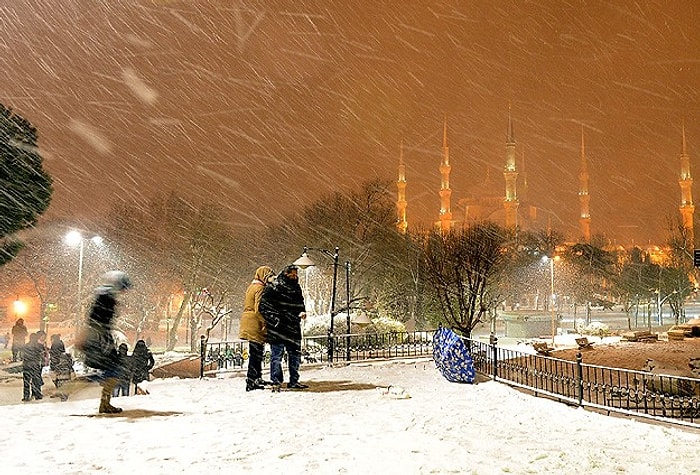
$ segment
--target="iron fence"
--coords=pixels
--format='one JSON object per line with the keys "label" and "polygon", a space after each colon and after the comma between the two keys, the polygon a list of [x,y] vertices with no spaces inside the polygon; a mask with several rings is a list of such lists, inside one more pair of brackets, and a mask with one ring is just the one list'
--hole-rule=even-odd
{"label": "iron fence", "polygon": [[469,339],[464,339],[470,348],[476,370],[496,380],[565,402],[580,406],[585,406],[611,412],[615,412],[660,420],[672,423],[700,427],[700,379],[691,378],[600,366],[583,363],[582,353],[578,353],[575,361],[564,360],[553,357],[531,354],[505,348],[499,348],[495,342],[487,343]]}
{"label": "iron fence", "polygon": [[[333,363],[373,359],[411,357],[432,355],[432,339],[433,331],[427,332],[393,332],[378,334],[342,334],[333,336]],[[215,362],[218,369],[231,369],[243,366],[248,357],[248,341],[238,340],[206,343],[202,340],[202,356],[203,368]],[[312,336],[302,338],[302,363],[329,363],[329,358],[328,346],[331,341],[328,336]],[[263,362],[264,367],[269,366],[270,352],[266,344]]]}

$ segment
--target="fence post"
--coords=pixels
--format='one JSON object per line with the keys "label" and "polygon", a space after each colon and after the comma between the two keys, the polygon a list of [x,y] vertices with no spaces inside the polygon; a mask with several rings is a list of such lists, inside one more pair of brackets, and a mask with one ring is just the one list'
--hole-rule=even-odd
{"label": "fence post", "polygon": [[577,391],[578,405],[581,406],[583,399],[583,385],[582,362],[582,353],[578,352],[576,355],[576,379]]}
{"label": "fence post", "polygon": [[200,340],[200,379],[202,379],[204,375],[204,371],[206,352],[206,340],[204,335],[201,335]]}
{"label": "fence post", "polygon": [[495,334],[491,334],[489,338],[489,342],[491,346],[492,350],[492,356],[493,366],[492,371],[493,375],[493,379],[496,380],[497,376],[497,365],[498,361],[497,354],[497,343],[498,339]]}

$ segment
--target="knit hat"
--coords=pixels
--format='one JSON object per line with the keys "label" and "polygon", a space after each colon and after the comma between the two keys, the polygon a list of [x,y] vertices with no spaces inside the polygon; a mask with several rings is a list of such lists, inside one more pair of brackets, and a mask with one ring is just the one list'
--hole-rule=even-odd
{"label": "knit hat", "polygon": [[122,291],[130,289],[132,285],[131,281],[129,277],[125,272],[119,271],[109,271],[102,276],[102,284],[106,287],[110,287],[114,291]]}

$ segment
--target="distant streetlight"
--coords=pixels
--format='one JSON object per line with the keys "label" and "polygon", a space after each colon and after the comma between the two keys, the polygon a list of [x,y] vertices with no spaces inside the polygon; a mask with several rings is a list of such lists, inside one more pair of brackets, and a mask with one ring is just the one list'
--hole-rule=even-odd
{"label": "distant streetlight", "polygon": [[[84,244],[86,239],[82,236],[80,232],[74,230],[67,233],[65,237],[65,242],[70,246],[79,246],[78,282],[78,289],[76,310],[79,317],[83,315],[82,284],[83,265],[84,255]],[[103,240],[100,236],[95,235],[92,238],[88,239],[98,246],[102,244]]]}
{"label": "distant streetlight", "polygon": [[347,324],[346,334],[347,332],[346,341],[346,360],[349,361],[351,360],[351,336],[350,338],[351,330],[351,306],[350,283],[351,263],[348,261],[345,262],[346,276],[346,294],[347,316],[346,320]]}
{"label": "distant streetlight", "polygon": [[308,251],[311,250],[320,252],[333,260],[333,274],[330,313],[331,318],[328,336],[328,353],[329,363],[333,363],[334,345],[333,337],[334,329],[334,323],[337,285],[337,277],[339,262],[339,247],[335,248],[334,252],[325,249],[304,247],[302,255],[292,263],[296,266],[302,269],[317,265],[308,255]]}
{"label": "distant streetlight", "polygon": [[13,303],[13,311],[15,315],[16,318],[22,318],[27,312],[27,304],[23,301],[18,298],[20,297],[17,297],[15,301]]}

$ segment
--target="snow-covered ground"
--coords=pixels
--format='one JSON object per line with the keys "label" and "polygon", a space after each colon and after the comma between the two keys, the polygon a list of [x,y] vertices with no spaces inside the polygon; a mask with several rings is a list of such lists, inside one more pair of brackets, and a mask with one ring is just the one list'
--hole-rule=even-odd
{"label": "snow-covered ground", "polygon": [[120,416],[95,416],[98,400],[74,398],[63,404],[56,399],[0,407],[1,426],[0,443],[2,473],[120,474],[233,473],[335,474],[520,473],[659,474],[700,473],[700,432],[684,428],[663,426],[633,419],[602,415],[517,391],[502,384],[488,381],[473,385],[449,383],[428,359],[302,369],[302,380],[310,384],[310,390],[272,393],[268,390],[245,392],[243,376],[233,373],[217,378],[155,380],[147,384],[151,395],[114,398],[114,403],[125,409]]}

